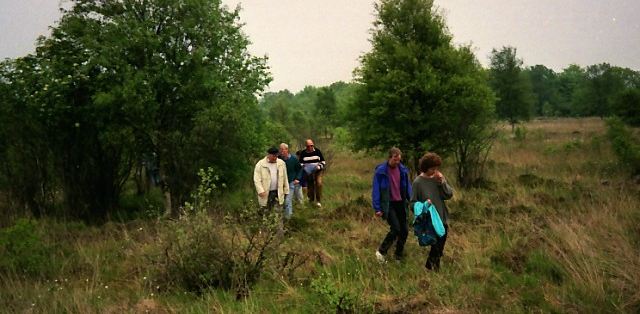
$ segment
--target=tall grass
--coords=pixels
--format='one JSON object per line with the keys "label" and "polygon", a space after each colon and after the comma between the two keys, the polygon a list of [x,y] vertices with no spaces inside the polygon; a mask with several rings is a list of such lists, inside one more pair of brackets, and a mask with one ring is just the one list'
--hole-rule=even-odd
{"label": "tall grass", "polygon": [[[406,259],[400,263],[378,264],[373,254],[387,231],[387,224],[374,216],[370,204],[370,186],[373,169],[385,156],[335,150],[331,166],[325,176],[325,195],[322,209],[304,205],[296,205],[293,219],[286,224],[288,230],[285,242],[247,297],[238,301],[234,292],[213,288],[197,294],[179,290],[165,290],[149,278],[150,266],[145,254],[160,237],[158,221],[141,219],[126,223],[111,223],[99,228],[45,220],[36,222],[46,244],[56,243],[48,253],[62,265],[50,271],[48,277],[3,272],[0,285],[0,308],[7,312],[28,312],[91,313],[95,312],[216,313],[324,313],[343,312],[366,313],[413,313],[502,312],[506,313],[561,312],[577,313],[608,312],[638,313],[640,307],[640,188],[616,162],[606,135],[604,122],[599,119],[551,119],[528,122],[519,136],[513,136],[508,128],[503,130],[489,157],[487,186],[457,191],[449,204],[451,212],[450,230],[441,272],[433,273],[424,269],[427,250],[418,246],[415,238],[410,234],[406,247]],[[235,204],[255,195],[248,184],[246,189],[235,191],[228,202]],[[452,160],[445,160],[444,173],[453,181]]]}

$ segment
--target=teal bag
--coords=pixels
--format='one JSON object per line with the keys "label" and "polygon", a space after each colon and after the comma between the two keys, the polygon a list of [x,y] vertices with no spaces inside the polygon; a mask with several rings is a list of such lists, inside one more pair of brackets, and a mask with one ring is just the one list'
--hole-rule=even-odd
{"label": "teal bag", "polygon": [[418,240],[420,246],[427,246],[435,244],[438,238],[445,235],[446,231],[435,206],[428,201],[424,202],[416,202],[413,207],[414,213],[414,219],[413,223],[414,233]]}

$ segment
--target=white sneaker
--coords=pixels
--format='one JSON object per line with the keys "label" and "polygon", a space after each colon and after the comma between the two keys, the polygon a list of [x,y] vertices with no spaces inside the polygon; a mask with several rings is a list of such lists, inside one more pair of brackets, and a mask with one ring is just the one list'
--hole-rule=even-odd
{"label": "white sneaker", "polygon": [[378,262],[382,263],[386,263],[386,259],[385,256],[378,251],[376,251],[375,254],[376,258],[378,261]]}
{"label": "white sneaker", "polygon": [[319,209],[320,208],[322,207],[320,202],[317,202],[316,205]]}

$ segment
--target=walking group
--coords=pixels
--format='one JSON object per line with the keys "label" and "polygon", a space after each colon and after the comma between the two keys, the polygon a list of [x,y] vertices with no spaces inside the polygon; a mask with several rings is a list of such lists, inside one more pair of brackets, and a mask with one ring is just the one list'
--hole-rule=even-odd
{"label": "walking group", "polygon": [[[377,260],[384,263],[387,259],[388,252],[395,242],[394,258],[401,261],[404,257],[404,249],[409,233],[409,226],[407,220],[407,211],[411,209],[414,214],[413,228],[421,246],[431,246],[424,266],[430,270],[438,271],[449,229],[448,224],[448,211],[445,202],[453,196],[453,190],[440,170],[442,159],[436,153],[426,153],[419,161],[419,175],[411,182],[408,168],[402,164],[402,151],[394,146],[389,150],[387,160],[375,168],[372,186],[372,205],[376,216],[386,220],[390,228],[375,254]],[[260,207],[267,209],[284,208],[284,219],[290,219],[293,213],[293,199],[303,202],[302,191],[306,189],[308,201],[314,206],[321,207],[323,171],[326,165],[325,160],[320,150],[315,147],[312,139],[306,139],[306,148],[293,155],[289,152],[289,146],[285,143],[280,144],[280,149],[270,148],[264,158],[257,162],[254,172],[254,181]]]}
{"label": "walking group", "polygon": [[288,144],[282,142],[278,149],[274,147],[268,149],[265,157],[257,162],[254,171],[254,182],[260,207],[268,209],[279,208],[284,208],[284,219],[291,219],[293,212],[293,201],[294,197],[299,203],[304,202],[303,193],[306,190],[309,203],[321,208],[322,184],[322,177],[326,163],[321,151],[315,147],[313,140],[307,138],[305,149],[298,151],[295,156],[290,153]]}

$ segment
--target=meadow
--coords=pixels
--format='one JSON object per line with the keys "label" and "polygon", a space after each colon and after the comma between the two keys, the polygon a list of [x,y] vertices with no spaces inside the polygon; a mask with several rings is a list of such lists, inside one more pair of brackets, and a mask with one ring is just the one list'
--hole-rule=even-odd
{"label": "meadow", "polygon": [[[89,226],[76,222],[47,219],[27,221],[3,229],[3,241],[34,248],[25,256],[1,256],[2,263],[18,263],[38,274],[2,273],[0,279],[0,311],[10,313],[376,313],[525,313],[536,312],[579,313],[640,313],[640,183],[616,162],[607,138],[604,120],[596,118],[566,119],[535,120],[524,124],[513,134],[508,126],[501,128],[487,163],[487,179],[482,186],[466,189],[456,188],[454,197],[448,204],[451,213],[450,230],[440,273],[424,269],[427,250],[419,246],[411,233],[405,249],[406,257],[402,262],[377,263],[374,253],[388,229],[387,223],[374,216],[370,204],[371,179],[375,165],[385,160],[384,154],[355,153],[327,145],[330,166],[325,176],[325,198],[321,209],[302,204],[295,207],[284,241],[246,297],[238,299],[235,292],[215,287],[198,293],[164,286],[154,278],[147,252],[159,241],[162,221],[153,211],[153,201],[148,201],[148,217],[109,222],[100,226]],[[249,184],[244,190],[232,192],[227,201],[237,203],[254,195]],[[444,174],[453,180],[452,160],[445,159]]]}

